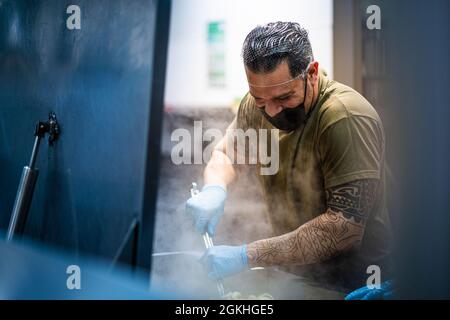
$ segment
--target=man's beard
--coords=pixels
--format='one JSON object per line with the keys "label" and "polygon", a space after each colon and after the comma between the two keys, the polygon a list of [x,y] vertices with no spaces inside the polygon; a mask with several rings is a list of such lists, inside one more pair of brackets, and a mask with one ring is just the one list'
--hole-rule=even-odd
{"label": "man's beard", "polygon": [[306,118],[306,114],[304,104],[302,104],[294,108],[286,108],[277,114],[273,117],[270,117],[265,111],[263,107],[259,109],[267,120],[275,127],[281,130],[287,131],[289,132],[294,130],[298,128],[305,122]]}

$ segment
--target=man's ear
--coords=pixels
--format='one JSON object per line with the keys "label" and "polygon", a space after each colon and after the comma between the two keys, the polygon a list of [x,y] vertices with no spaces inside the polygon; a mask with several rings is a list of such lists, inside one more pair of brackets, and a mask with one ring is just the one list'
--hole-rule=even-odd
{"label": "man's ear", "polygon": [[308,77],[312,82],[317,81],[318,78],[319,64],[317,61],[313,61],[310,65],[310,67],[308,71]]}

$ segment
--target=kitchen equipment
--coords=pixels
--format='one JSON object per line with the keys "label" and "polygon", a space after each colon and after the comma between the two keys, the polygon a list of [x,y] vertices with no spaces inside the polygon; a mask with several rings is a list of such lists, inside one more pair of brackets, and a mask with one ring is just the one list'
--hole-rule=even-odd
{"label": "kitchen equipment", "polygon": [[24,231],[36,184],[38,177],[39,170],[35,166],[41,140],[47,133],[49,136],[49,145],[51,146],[58,138],[60,134],[60,128],[55,113],[50,112],[48,122],[37,122],[34,133],[35,139],[29,164],[28,166],[24,166],[13,209],[11,216],[6,239],[8,242],[13,240],[14,236],[21,236]]}
{"label": "kitchen equipment", "polygon": [[197,251],[173,251],[169,252],[165,252],[153,253],[152,256],[154,257],[163,256],[182,255],[192,256],[195,257],[200,258],[202,253]]}
{"label": "kitchen equipment", "polygon": [[[263,268],[265,269],[248,270],[233,276],[223,279],[224,286],[235,291],[241,292],[243,297],[268,293],[276,299],[327,300],[344,299],[345,293],[325,288],[323,285],[287,272],[274,268]],[[151,285],[157,288],[166,288],[167,292],[179,294],[188,299],[217,299],[217,290],[214,285],[214,281],[208,278],[199,266],[198,258],[194,255],[181,253],[183,254],[159,255],[152,257],[152,276]]]}

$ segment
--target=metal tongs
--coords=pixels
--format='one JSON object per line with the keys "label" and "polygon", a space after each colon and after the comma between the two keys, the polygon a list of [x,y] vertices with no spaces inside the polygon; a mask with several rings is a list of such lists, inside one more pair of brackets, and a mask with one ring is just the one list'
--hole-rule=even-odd
{"label": "metal tongs", "polygon": [[[208,232],[205,232],[205,234],[203,234],[203,239],[206,249],[208,249],[214,246],[213,241]],[[217,283],[217,288],[220,295],[222,298],[225,294],[225,292],[223,282],[221,278],[216,281]],[[192,197],[196,196],[199,192],[196,182],[192,182],[191,194],[191,198]]]}

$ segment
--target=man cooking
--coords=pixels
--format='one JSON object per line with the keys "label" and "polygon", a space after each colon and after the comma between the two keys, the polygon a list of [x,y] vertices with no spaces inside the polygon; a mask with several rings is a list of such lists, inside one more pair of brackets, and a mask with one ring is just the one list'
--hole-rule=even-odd
{"label": "man cooking", "polygon": [[[249,91],[241,102],[237,115],[228,129],[279,129],[279,169],[275,174],[259,176],[267,203],[271,224],[276,236],[239,246],[217,246],[207,249],[201,260],[212,279],[223,278],[251,268],[277,266],[335,288],[350,290],[366,284],[367,268],[371,265],[379,265],[383,279],[388,271],[390,224],[386,207],[384,150],[385,146],[383,127],[378,114],[366,99],[353,89],[328,78],[314,59],[307,31],[298,24],[290,22],[278,22],[256,27],[250,32],[244,41],[242,53]],[[187,201],[186,212],[194,217],[197,232],[213,235],[223,213],[228,185],[235,180],[238,171],[227,155],[227,135],[217,145],[204,171],[205,184],[200,193]]]}

